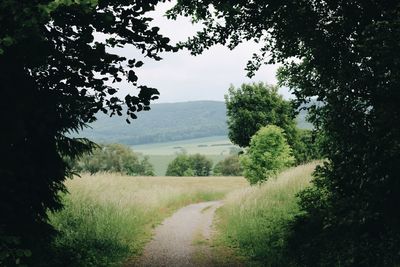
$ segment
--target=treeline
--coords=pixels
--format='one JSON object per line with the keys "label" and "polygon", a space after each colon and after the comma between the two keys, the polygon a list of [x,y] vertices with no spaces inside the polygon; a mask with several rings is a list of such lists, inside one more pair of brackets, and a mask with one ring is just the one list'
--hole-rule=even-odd
{"label": "treeline", "polygon": [[[226,126],[224,124],[218,125],[210,125],[202,124],[200,125],[193,125],[191,128],[181,127],[178,125],[173,129],[165,129],[143,130],[143,135],[133,135],[122,137],[118,137],[115,141],[125,144],[130,145],[148,144],[175,141],[185,140],[213,136],[226,136],[227,132]],[[110,136],[112,138],[116,137]]]}
{"label": "treeline", "polygon": [[235,154],[230,155],[216,164],[213,168],[213,162],[205,156],[200,154],[189,155],[185,154],[180,154],[169,164],[166,172],[166,176],[207,176],[211,175],[218,176],[241,176],[243,173],[243,171],[239,161],[239,156]]}
{"label": "treeline", "polygon": [[99,146],[90,153],[84,155],[79,159],[74,161],[70,160],[68,161],[70,165],[75,172],[88,172],[92,174],[99,172],[117,172],[128,175],[135,176],[154,176],[154,167],[149,163],[147,156],[140,160],[140,156],[134,152],[131,148],[121,144],[104,144]]}
{"label": "treeline", "polygon": [[[154,167],[149,161],[148,156],[143,156],[135,152],[129,147],[122,144],[100,144],[92,152],[81,157],[75,160],[67,159],[69,165],[75,173],[82,173],[86,172],[92,174],[100,172],[115,172],[132,176],[155,176]],[[200,154],[189,155],[185,154],[178,154],[174,160],[169,164],[166,172],[166,176],[208,176],[212,175],[219,176],[242,176],[242,169],[239,162],[239,156],[235,154],[230,155],[213,166],[213,162],[205,156]]]}

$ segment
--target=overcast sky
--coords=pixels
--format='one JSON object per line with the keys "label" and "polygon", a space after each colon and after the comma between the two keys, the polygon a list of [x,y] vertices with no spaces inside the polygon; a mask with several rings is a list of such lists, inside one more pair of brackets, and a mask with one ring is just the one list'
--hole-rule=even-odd
{"label": "overcast sky", "polygon": [[[262,81],[271,84],[276,84],[276,80],[275,75],[277,66],[263,66],[252,79],[247,78],[245,68],[247,62],[251,57],[253,53],[257,51],[257,46],[253,43],[244,43],[232,51],[222,46],[216,46],[198,56],[191,56],[188,51],[180,51],[176,53],[164,54],[163,60],[158,62],[146,60],[144,65],[137,71],[139,78],[139,83],[159,89],[161,95],[157,103],[202,100],[214,100],[223,101],[228,89],[230,85],[239,86],[243,83],[255,82]],[[189,18],[181,17],[176,21],[168,20],[163,16],[166,10],[171,7],[171,3],[160,3],[155,11],[151,15],[155,20],[151,23],[160,27],[160,32],[167,37],[173,42],[181,41],[194,34],[199,26],[192,25]],[[136,54],[133,48],[126,48],[122,49],[121,53],[127,56],[132,56]],[[280,91],[287,98],[290,94],[285,90]]]}

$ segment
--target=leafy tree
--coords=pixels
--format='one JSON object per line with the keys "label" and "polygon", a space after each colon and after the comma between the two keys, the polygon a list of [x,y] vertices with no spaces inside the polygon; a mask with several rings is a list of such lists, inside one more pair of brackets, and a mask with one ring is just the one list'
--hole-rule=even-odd
{"label": "leafy tree", "polygon": [[[150,18],[146,17],[146,13],[153,10],[158,1],[84,0],[79,1],[61,0],[57,1],[49,0],[21,1],[9,0],[0,2],[0,73],[2,101],[0,107],[1,120],[3,126],[0,141],[0,147],[4,157],[0,164],[0,174],[2,181],[0,192],[0,266],[12,264],[31,253],[14,256],[17,248],[37,250],[46,248],[38,243],[49,241],[50,234],[54,232],[48,223],[47,212],[59,210],[62,206],[59,193],[66,191],[63,181],[71,174],[71,169],[62,158],[69,157],[73,159],[94,147],[88,140],[69,137],[68,133],[78,131],[95,120],[95,114],[99,111],[112,115],[121,115],[124,111],[130,119],[136,118],[135,112],[149,109],[150,100],[157,98],[158,90],[139,84],[135,70],[143,65],[142,61],[117,55],[114,48],[130,45],[147,57],[160,61],[159,52],[176,50],[168,44],[169,40],[158,33],[158,28],[149,26]],[[130,83],[137,91],[125,96],[117,93],[123,81]],[[126,109],[122,109],[121,104],[126,105]]]}
{"label": "leafy tree", "polygon": [[166,175],[169,176],[184,176],[185,171],[191,169],[190,163],[188,155],[184,154],[180,154],[170,163],[169,163],[167,168]]}
{"label": "leafy tree", "polygon": [[212,162],[204,156],[199,154],[189,155],[184,154],[180,154],[169,164],[166,173],[167,176],[208,176],[210,173],[212,165]]}
{"label": "leafy tree", "polygon": [[286,131],[288,135],[292,136],[295,132],[295,126],[293,109],[289,101],[284,100],[278,93],[278,87],[261,83],[243,84],[240,88],[230,87],[227,95],[225,95],[225,101],[227,109],[229,136],[232,142],[242,147],[249,146],[251,137],[262,127],[271,124],[279,126]]}
{"label": "leafy tree", "polygon": [[314,96],[325,105],[316,108],[317,112],[313,122],[315,127],[324,131],[323,153],[327,156],[327,162],[317,170],[313,188],[303,192],[301,199],[303,214],[295,224],[294,240],[292,254],[297,266],[397,266],[400,262],[400,217],[398,211],[400,200],[400,183],[398,178],[400,162],[400,108],[398,104],[400,100],[400,56],[398,52],[400,47],[400,7],[398,1],[322,1],[318,0],[280,1],[249,1],[181,0],[170,14],[171,18],[179,14],[192,15],[197,21],[204,21],[204,30],[184,44],[196,55],[218,42],[232,48],[245,40],[253,40],[262,44],[262,48],[247,65],[250,76],[264,63],[280,63],[282,67],[278,76],[281,84],[290,87],[300,101],[307,101]]}
{"label": "leafy tree", "polygon": [[155,176],[154,166],[150,163],[149,158],[148,156],[143,156],[145,157],[141,160],[140,164],[132,166],[133,167],[128,167],[129,172],[128,170],[127,174],[132,175],[136,175],[136,172],[138,175],[151,176]]}
{"label": "leafy tree", "polygon": [[231,155],[227,157],[221,161],[216,164],[213,169],[213,175],[222,176],[241,176],[243,175],[243,171],[239,161],[239,157],[236,153],[236,155]]}
{"label": "leafy tree", "polygon": [[229,136],[232,142],[242,147],[248,147],[251,137],[262,127],[271,124],[282,128],[285,132],[289,144],[292,148],[297,164],[303,163],[305,159],[303,154],[304,146],[301,142],[299,129],[297,128],[294,118],[295,113],[291,103],[278,94],[278,86],[269,85],[261,82],[260,83],[244,84],[239,88],[231,86],[227,95],[225,95],[225,101],[227,109]]}
{"label": "leafy tree", "polygon": [[263,127],[251,138],[250,145],[245,154],[241,155],[240,160],[243,167],[243,173],[246,179],[252,184],[261,183],[277,175],[279,171],[293,164],[294,160],[291,150],[284,135],[284,131],[280,128],[270,124],[269,126]]}
{"label": "leafy tree", "polygon": [[148,158],[144,158],[143,160],[139,160],[139,158],[130,148],[120,144],[109,144],[107,145],[101,145],[91,153],[83,156],[76,162],[73,169],[79,172],[89,172],[92,174],[98,172],[118,172],[134,176],[141,175],[154,176],[154,167],[148,162]]}
{"label": "leafy tree", "polygon": [[213,165],[212,161],[203,155],[199,154],[195,154],[189,156],[191,167],[193,170],[195,175],[193,176],[209,176]]}

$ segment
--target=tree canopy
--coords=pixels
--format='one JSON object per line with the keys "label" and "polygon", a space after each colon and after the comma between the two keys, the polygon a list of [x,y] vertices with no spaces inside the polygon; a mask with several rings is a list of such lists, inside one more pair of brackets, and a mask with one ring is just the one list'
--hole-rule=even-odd
{"label": "tree canopy", "polygon": [[249,146],[251,137],[261,128],[270,124],[276,125],[285,130],[290,139],[294,139],[296,125],[294,119],[294,114],[293,109],[289,101],[284,100],[282,96],[278,94],[278,87],[261,83],[243,84],[240,88],[230,87],[227,95],[225,95],[225,101],[227,110],[229,137],[232,142],[242,147]]}
{"label": "tree canopy", "polygon": [[397,52],[400,47],[400,3],[394,0],[386,1],[361,0],[341,1],[300,0],[296,1],[250,1],[180,0],[170,14],[172,18],[180,14],[189,15],[205,25],[202,31],[182,45],[189,48],[193,54],[198,54],[215,44],[223,44],[233,48],[245,40],[253,40],[263,47],[257,51],[246,66],[250,76],[264,63],[281,63],[281,68],[278,75],[280,84],[288,86],[300,101],[307,101],[313,97],[322,102],[323,106],[315,107],[314,126],[324,131],[324,152],[327,156],[327,162],[317,172],[313,190],[304,193],[300,201],[305,215],[298,219],[295,235],[304,234],[292,244],[297,266],[349,266],[355,264],[365,266],[396,266],[400,261],[398,250],[400,243],[400,218],[397,205],[400,201],[400,183],[398,177],[400,162],[400,108],[398,104],[400,100],[400,57]]}
{"label": "tree canopy", "polygon": [[212,161],[208,159],[203,155],[199,154],[190,155],[184,154],[179,154],[168,166],[166,173],[167,176],[209,176],[212,166]]}
{"label": "tree canopy", "polygon": [[[10,0],[0,2],[0,74],[2,99],[0,109],[2,125],[1,151],[5,157],[1,162],[0,173],[2,184],[0,191],[0,249],[7,252],[0,255],[0,265],[7,265],[7,261],[15,262],[16,258],[22,258],[25,253],[14,253],[14,248],[46,249],[36,244],[48,238],[52,228],[47,224],[47,212],[61,209],[60,192],[65,192],[64,179],[71,174],[70,168],[63,159],[66,155],[74,159],[94,146],[86,139],[70,138],[68,134],[74,131],[78,131],[95,120],[95,114],[99,111],[112,115],[121,115],[126,112],[127,120],[136,118],[135,113],[149,109],[150,100],[158,98],[158,91],[139,83],[135,70],[143,65],[143,61],[118,55],[115,48],[129,45],[145,57],[160,60],[159,53],[165,51],[175,51],[168,39],[159,34],[159,28],[148,26],[151,19],[145,14],[153,10],[158,1],[83,0],[79,1],[61,0],[46,0],[24,1]],[[121,82],[128,82],[133,88],[132,94],[121,96],[118,92],[121,87]],[[121,105],[127,106],[123,111]]]}

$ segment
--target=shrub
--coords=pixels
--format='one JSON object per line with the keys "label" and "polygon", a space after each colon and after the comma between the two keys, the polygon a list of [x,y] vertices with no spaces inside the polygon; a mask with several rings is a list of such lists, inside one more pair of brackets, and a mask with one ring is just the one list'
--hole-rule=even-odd
{"label": "shrub", "polygon": [[252,184],[254,184],[268,180],[271,177],[276,175],[280,171],[286,167],[292,165],[294,162],[294,158],[291,154],[291,149],[288,145],[282,129],[274,125],[270,125],[260,129],[251,139],[249,149],[248,147],[247,152],[240,157],[240,161],[243,167],[245,178]]}
{"label": "shrub", "polygon": [[238,155],[231,155],[229,156],[223,160],[217,163],[213,169],[213,173],[214,175],[229,176],[239,176],[243,175],[243,170],[240,164],[239,157]]}
{"label": "shrub", "polygon": [[210,173],[212,165],[212,162],[204,156],[199,154],[189,155],[184,154],[180,154],[169,164],[167,170],[166,175],[169,176],[208,176]]}

